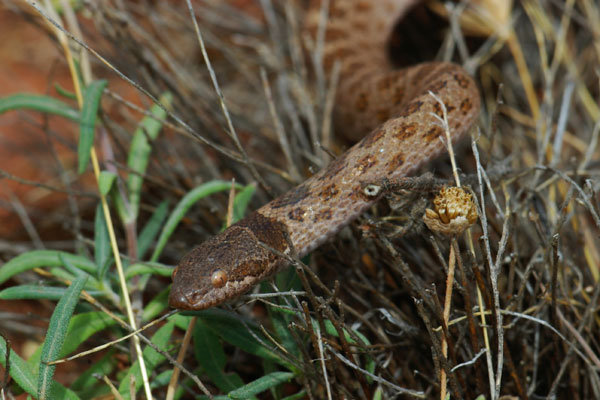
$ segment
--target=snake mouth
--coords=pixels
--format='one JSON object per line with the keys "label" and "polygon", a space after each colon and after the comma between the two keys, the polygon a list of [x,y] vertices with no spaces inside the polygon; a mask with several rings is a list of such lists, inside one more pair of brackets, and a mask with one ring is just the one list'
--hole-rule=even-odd
{"label": "snake mouth", "polygon": [[176,309],[193,311],[198,310],[203,310],[217,304],[214,303],[207,294],[197,290],[183,290],[179,289],[175,286],[173,286],[169,295],[169,306]]}
{"label": "snake mouth", "polygon": [[173,285],[169,297],[169,306],[176,309],[194,311],[203,310],[226,302],[234,299],[246,292],[265,277],[261,275],[257,277],[245,276],[241,281],[229,281],[223,287],[217,288],[210,288],[207,290],[202,290],[194,289]]}
{"label": "snake mouth", "polygon": [[186,309],[184,310],[192,309],[190,302],[187,296],[183,293],[177,290],[172,289],[169,295],[169,306],[176,309]]}

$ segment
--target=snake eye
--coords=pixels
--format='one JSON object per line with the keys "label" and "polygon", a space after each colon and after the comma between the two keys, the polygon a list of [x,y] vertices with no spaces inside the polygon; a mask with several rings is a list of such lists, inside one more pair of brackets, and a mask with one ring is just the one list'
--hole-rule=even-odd
{"label": "snake eye", "polygon": [[217,269],[212,273],[211,278],[211,282],[212,286],[216,288],[220,288],[224,286],[227,282],[227,276],[226,272],[220,269]]}

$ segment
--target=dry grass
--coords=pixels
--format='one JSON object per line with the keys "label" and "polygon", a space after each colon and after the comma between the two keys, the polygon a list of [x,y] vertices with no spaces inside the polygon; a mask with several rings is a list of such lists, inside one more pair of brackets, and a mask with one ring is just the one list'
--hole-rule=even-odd
{"label": "dry grass", "polygon": [[[470,143],[455,149],[462,183],[472,191],[481,217],[472,228],[454,240],[429,232],[420,219],[438,187],[454,180],[449,161],[436,162],[433,176],[387,183],[387,198],[303,262],[293,259],[302,286],[286,283],[287,272],[276,280],[280,290],[303,290],[302,294],[273,299],[262,296],[246,297],[234,311],[249,332],[282,362],[224,343],[225,371],[237,374],[246,384],[275,371],[292,371],[295,378],[259,398],[281,398],[299,392],[310,398],[440,398],[440,376],[447,376],[450,398],[562,398],[583,399],[600,398],[599,237],[598,177],[600,8],[595,1],[523,0],[476,39],[461,36],[457,15],[450,16],[454,25],[445,38],[444,49],[473,72],[481,90],[484,107]],[[313,70],[311,53],[302,50],[301,9],[291,2],[263,1],[237,8],[215,0],[196,4],[196,16],[214,76],[207,71],[187,5],[156,2],[151,10],[129,2],[109,2],[101,7],[87,9],[101,42],[84,41],[109,61],[110,68],[91,55],[92,69],[97,76],[114,77],[115,68],[157,99],[165,90],[174,94],[166,125],[168,132],[155,141],[141,201],[140,226],[165,198],[173,204],[199,182],[235,177],[237,182],[259,182],[259,189],[250,206],[254,209],[328,163],[329,153],[342,151],[329,130],[332,82]],[[126,174],[126,152],[139,115],[138,107],[126,101],[109,85],[105,93],[102,144],[106,162]],[[191,210],[161,256],[163,263],[175,264],[182,252],[220,230],[227,210],[227,194],[208,197]],[[141,290],[130,290],[134,309],[144,310],[168,280],[153,275],[149,282],[133,281]],[[181,362],[213,393],[223,393],[211,374],[199,366],[201,356],[189,353]],[[91,247],[89,226],[73,222],[71,250]],[[166,383],[157,378],[174,367],[164,360],[149,370],[149,381],[162,382],[153,392],[156,398],[164,397]],[[123,252],[135,259],[131,245],[135,227],[125,225],[116,234]],[[451,302],[444,298],[449,263],[457,265]],[[181,399],[202,393],[201,387],[183,376]],[[166,348],[174,358],[182,332],[175,331]],[[95,335],[85,346],[91,347],[109,340]],[[23,6],[16,16],[37,15],[29,6]],[[143,97],[135,100],[146,108],[152,102]],[[451,304],[449,319],[444,318],[444,304]],[[199,331],[211,330],[208,316]],[[18,325],[3,334],[19,335]],[[121,356],[129,356],[128,349],[116,347]],[[115,369],[107,377],[118,382]],[[159,309],[167,311],[164,297]]]}

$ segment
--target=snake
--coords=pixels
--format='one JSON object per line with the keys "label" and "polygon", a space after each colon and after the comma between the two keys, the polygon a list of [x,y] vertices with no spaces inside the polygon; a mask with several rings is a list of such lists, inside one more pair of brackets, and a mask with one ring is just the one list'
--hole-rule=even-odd
{"label": "snake", "polygon": [[[170,307],[185,310],[202,310],[234,299],[289,264],[290,256],[302,257],[317,248],[368,209],[380,196],[365,190],[365,183],[380,182],[384,177],[391,180],[409,175],[448,150],[447,130],[454,144],[473,126],[480,108],[480,96],[474,80],[461,66],[448,62],[425,62],[399,69],[395,68],[388,56],[388,41],[397,22],[415,4],[415,0],[331,0],[324,6],[322,1],[312,1],[306,16],[305,29],[313,35],[325,20],[322,51],[322,65],[327,74],[331,74],[334,64],[339,71],[333,116],[335,130],[353,139],[368,133],[348,150],[305,181],[251,213],[219,234],[205,241],[183,257],[173,271],[169,302]],[[445,116],[446,125],[440,121]]]}

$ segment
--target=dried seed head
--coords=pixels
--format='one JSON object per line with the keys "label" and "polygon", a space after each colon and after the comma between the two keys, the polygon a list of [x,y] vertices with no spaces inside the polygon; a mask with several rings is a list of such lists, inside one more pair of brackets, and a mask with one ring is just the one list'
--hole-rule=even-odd
{"label": "dried seed head", "polygon": [[478,216],[476,208],[471,195],[459,187],[445,187],[439,192],[434,201],[435,210],[427,209],[423,218],[423,220],[430,230],[448,235],[454,235],[459,234],[475,222]]}

